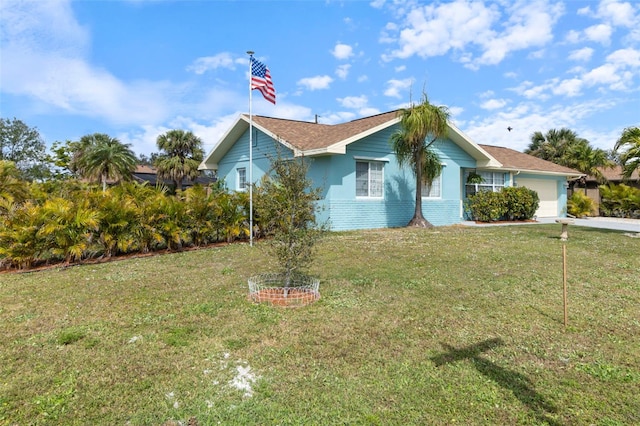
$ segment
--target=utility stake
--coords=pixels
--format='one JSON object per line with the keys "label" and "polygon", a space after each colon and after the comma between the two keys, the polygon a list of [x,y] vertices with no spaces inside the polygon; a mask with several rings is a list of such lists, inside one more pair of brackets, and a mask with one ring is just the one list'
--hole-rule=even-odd
{"label": "utility stake", "polygon": [[563,244],[563,252],[562,250],[563,256],[563,293],[564,315],[564,326],[566,327],[568,323],[568,319],[567,298],[567,269],[566,250],[566,246],[567,245]]}

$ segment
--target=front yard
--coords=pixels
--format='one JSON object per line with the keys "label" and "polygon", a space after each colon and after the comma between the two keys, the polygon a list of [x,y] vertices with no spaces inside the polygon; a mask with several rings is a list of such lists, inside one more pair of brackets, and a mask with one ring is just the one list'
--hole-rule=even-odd
{"label": "front yard", "polygon": [[0,425],[47,424],[128,424],[132,425],[223,424],[488,424],[623,425],[640,423],[640,241],[618,232],[572,227],[567,245],[569,326],[563,326],[562,283],[562,247],[559,224],[475,228],[395,229],[330,234],[322,243],[311,273],[321,278],[321,300],[305,308],[283,310],[247,302],[247,278],[271,268],[259,245],[238,244],[203,250],[21,274],[0,274]]}

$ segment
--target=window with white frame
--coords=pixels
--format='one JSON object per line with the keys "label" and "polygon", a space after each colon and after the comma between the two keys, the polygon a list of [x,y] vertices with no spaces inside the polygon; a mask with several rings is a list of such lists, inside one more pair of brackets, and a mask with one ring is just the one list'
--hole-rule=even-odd
{"label": "window with white frame", "polygon": [[422,198],[442,198],[442,175],[440,175],[433,180],[430,185],[423,182],[422,185]]}
{"label": "window with white frame", "polygon": [[[486,191],[499,192],[505,185],[505,173],[503,172],[479,171],[475,173],[482,178],[482,182],[478,183],[466,183],[466,196],[472,195],[480,191]],[[465,181],[467,180],[469,175],[472,172],[468,171],[465,174]]]}
{"label": "window with white frame", "polygon": [[383,184],[384,180],[383,171],[383,162],[379,161],[356,161],[356,197],[383,198]]}
{"label": "window with white frame", "polygon": [[247,168],[238,168],[237,171],[237,189],[240,190],[245,190],[247,186],[246,169]]}

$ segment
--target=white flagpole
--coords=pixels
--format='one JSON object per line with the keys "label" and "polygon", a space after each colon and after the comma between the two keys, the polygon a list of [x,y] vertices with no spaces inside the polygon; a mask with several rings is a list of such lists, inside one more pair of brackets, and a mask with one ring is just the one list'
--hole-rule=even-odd
{"label": "white flagpole", "polygon": [[252,193],[253,177],[252,152],[253,140],[252,117],[252,91],[251,87],[252,73],[252,61],[251,61],[254,51],[247,51],[250,57],[249,66],[250,75],[249,82],[249,151],[249,184],[250,206],[250,210],[249,214],[250,218],[250,246],[253,247],[253,202]]}

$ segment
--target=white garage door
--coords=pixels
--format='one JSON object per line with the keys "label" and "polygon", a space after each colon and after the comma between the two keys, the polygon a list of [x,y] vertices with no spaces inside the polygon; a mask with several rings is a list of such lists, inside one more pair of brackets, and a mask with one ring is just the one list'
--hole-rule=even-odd
{"label": "white garage door", "polygon": [[517,186],[524,186],[537,192],[540,200],[539,208],[536,212],[536,217],[554,217],[558,216],[558,199],[557,182],[552,180],[521,178],[519,179],[516,177]]}

